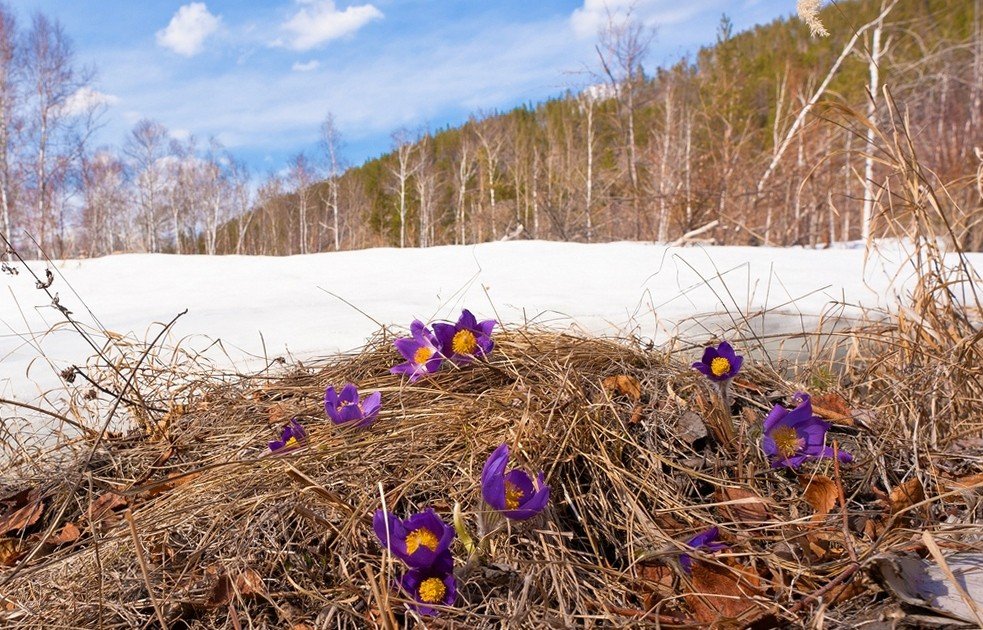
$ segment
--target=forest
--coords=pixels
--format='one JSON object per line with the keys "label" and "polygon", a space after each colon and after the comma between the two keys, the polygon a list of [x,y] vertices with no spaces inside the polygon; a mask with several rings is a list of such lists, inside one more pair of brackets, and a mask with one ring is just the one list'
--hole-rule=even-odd
{"label": "forest", "polygon": [[20,29],[8,8],[0,7],[0,224],[5,238],[20,249],[55,258],[98,256],[119,252],[285,255],[376,247],[421,247],[520,238],[591,242],[627,240],[785,246],[823,246],[836,242],[894,236],[874,208],[891,208],[892,183],[882,163],[880,125],[889,119],[908,120],[917,157],[946,192],[944,202],[959,247],[983,250],[979,192],[983,189],[983,2],[979,0],[856,0],[832,4],[818,15],[830,34],[818,37],[795,16],[735,34],[727,15],[721,18],[715,43],[669,67],[647,67],[649,47],[658,34],[630,16],[610,20],[600,33],[596,58],[582,61],[590,70],[561,96],[504,112],[476,112],[462,127],[393,131],[391,152],[354,167],[345,163],[343,138],[331,114],[325,115],[317,153],[298,153],[284,168],[261,177],[214,140],[174,137],[159,121],[139,120],[120,147],[90,146],[101,105],[91,98],[92,72],[75,64],[68,35],[41,15]]}

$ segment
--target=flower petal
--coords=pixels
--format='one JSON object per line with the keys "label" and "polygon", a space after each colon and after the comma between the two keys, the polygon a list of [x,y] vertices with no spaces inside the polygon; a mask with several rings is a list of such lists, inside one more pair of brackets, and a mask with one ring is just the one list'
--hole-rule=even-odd
{"label": "flower petal", "polygon": [[340,403],[355,404],[358,400],[358,393],[356,385],[353,383],[349,383],[344,386],[338,398]]}
{"label": "flower petal", "polygon": [[780,405],[775,405],[764,420],[764,424],[763,429],[766,434],[772,432],[777,426],[789,413],[787,409]]}
{"label": "flower petal", "polygon": [[459,330],[462,329],[468,329],[473,331],[478,329],[478,323],[475,316],[467,309],[463,309],[460,317],[458,320],[456,328]]}
{"label": "flower petal", "polygon": [[483,499],[492,508],[499,511],[505,509],[505,486],[504,471],[509,459],[509,450],[508,445],[503,443],[489,457],[483,467],[481,478],[481,486]]}

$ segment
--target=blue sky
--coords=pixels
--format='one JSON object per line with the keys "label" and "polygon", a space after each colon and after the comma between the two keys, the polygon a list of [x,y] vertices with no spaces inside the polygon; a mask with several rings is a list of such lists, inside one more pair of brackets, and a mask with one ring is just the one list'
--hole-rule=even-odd
{"label": "blue sky", "polygon": [[[585,70],[596,67],[595,34],[607,7],[617,13],[629,0],[500,0],[485,2],[478,0],[204,0],[197,2],[150,0],[13,0],[11,5],[24,25],[37,9],[60,21],[73,42],[79,60],[98,69],[94,88],[107,106],[98,142],[118,145],[135,122],[144,118],[156,119],[178,135],[193,134],[203,140],[214,136],[258,172],[278,170],[298,151],[315,152],[320,123],[331,111],[345,140],[344,156],[354,165],[389,149],[392,132],[401,126],[411,130],[460,124],[472,112],[506,109],[524,102],[534,102],[592,82]],[[647,67],[671,62],[713,40],[720,17],[726,11],[739,31],[793,12],[795,0],[635,0],[635,11],[657,31]]]}

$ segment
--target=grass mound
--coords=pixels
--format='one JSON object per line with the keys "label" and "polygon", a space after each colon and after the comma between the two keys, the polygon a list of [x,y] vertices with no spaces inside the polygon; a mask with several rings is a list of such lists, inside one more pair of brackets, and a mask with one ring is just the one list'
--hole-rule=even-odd
{"label": "grass mound", "polygon": [[[788,627],[822,616],[828,626],[845,625],[893,602],[868,574],[876,558],[899,550],[927,553],[921,531],[954,545],[973,531],[980,442],[960,437],[980,433],[983,415],[937,424],[933,436],[916,428],[918,420],[924,396],[897,396],[909,375],[894,343],[912,332],[897,325],[869,331],[864,362],[848,356],[836,366],[840,377],[819,361],[797,369],[750,360],[732,387],[733,405],[729,414],[707,380],[688,367],[693,351],[674,356],[622,342],[531,330],[502,332],[489,362],[447,370],[412,386],[387,372],[399,359],[384,337],[360,353],[314,368],[298,367],[279,379],[248,378],[213,385],[130,436],[107,436],[86,458],[67,448],[8,471],[0,501],[0,622],[6,627],[252,627],[347,628],[412,626],[415,618],[391,584],[403,568],[384,554],[371,529],[371,516],[383,503],[401,517],[432,505],[448,522],[457,502],[473,535],[481,534],[480,473],[486,456],[506,441],[523,469],[545,472],[553,494],[545,514],[488,536],[487,554],[471,561],[460,540],[452,548],[458,565],[459,595],[455,607],[425,622],[434,627],[501,628],[747,625]],[[760,450],[761,418],[777,403],[790,405],[795,391],[811,390],[818,413],[834,423],[829,436],[855,457],[842,467],[823,459],[795,472],[771,469]],[[375,424],[364,432],[336,427],[323,417],[324,387],[350,382],[383,395],[383,411]],[[307,449],[270,457],[265,443],[293,416],[305,423],[311,438]],[[717,525],[728,548],[714,555],[695,552],[692,573],[681,571],[678,559],[692,535]],[[933,385],[953,384],[955,373],[935,369]]]}

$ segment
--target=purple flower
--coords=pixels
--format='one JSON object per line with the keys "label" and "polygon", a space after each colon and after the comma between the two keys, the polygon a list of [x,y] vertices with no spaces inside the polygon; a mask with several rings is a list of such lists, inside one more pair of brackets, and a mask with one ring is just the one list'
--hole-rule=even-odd
{"label": "purple flower", "polygon": [[283,428],[280,440],[268,442],[268,446],[271,452],[289,451],[306,445],[307,441],[307,435],[305,430],[301,424],[295,419],[291,419],[290,423]]}
{"label": "purple flower", "polygon": [[723,341],[716,348],[712,346],[706,347],[701,360],[693,363],[692,366],[712,380],[717,382],[728,381],[736,376],[740,370],[743,362],[743,356],[736,354],[729,342]]}
{"label": "purple flower", "polygon": [[[818,417],[813,415],[810,397],[806,394],[800,392],[795,395],[802,401],[796,408],[790,411],[777,404],[764,420],[764,434],[762,440],[763,451],[771,460],[771,465],[776,468],[784,466],[795,469],[808,458],[820,459],[834,456],[833,448],[825,445],[825,438],[829,425]],[[852,456],[844,451],[839,451],[839,460],[845,462],[852,461]]]}
{"label": "purple flower", "polygon": [[430,567],[412,569],[405,573],[397,582],[399,588],[412,598],[416,604],[411,605],[414,610],[423,615],[435,615],[439,613],[433,606],[439,605],[446,606],[453,606],[456,598],[456,582],[453,572],[453,559],[449,550],[443,552]]}
{"label": "purple flower", "polygon": [[485,320],[479,323],[469,310],[464,309],[456,324],[442,323],[433,324],[435,334],[439,342],[443,356],[455,363],[462,364],[470,362],[477,356],[483,356],[488,354],[492,351],[494,344],[490,335],[497,322],[493,320]]}
{"label": "purple flower", "polygon": [[511,520],[526,520],[542,512],[548,503],[550,490],[545,483],[543,471],[538,474],[536,488],[530,475],[521,470],[513,470],[505,472],[509,457],[509,449],[507,444],[503,444],[493,452],[484,465],[481,480],[482,495],[487,504]]}
{"label": "purple flower", "polygon": [[425,375],[435,372],[439,369],[443,360],[437,340],[433,333],[419,320],[415,320],[411,325],[411,337],[398,339],[393,344],[406,361],[391,368],[390,372],[394,374],[407,374],[410,382],[415,382]]}
{"label": "purple flower", "polygon": [[434,566],[448,548],[455,535],[453,527],[446,525],[431,508],[425,511],[414,515],[405,520],[401,520],[389,512],[377,509],[373,521],[373,528],[382,546],[387,548],[410,568],[426,568]]}
{"label": "purple flower", "polygon": [[360,401],[357,388],[354,384],[349,383],[342,390],[339,395],[332,385],[326,389],[324,399],[324,406],[327,416],[336,424],[352,424],[360,428],[368,427],[377,418],[381,405],[381,392],[374,392]]}
{"label": "purple flower", "polygon": [[[728,546],[718,541],[719,535],[719,531],[717,527],[713,527],[691,538],[686,544],[695,550],[704,550],[711,553],[724,549]],[[684,553],[679,556],[679,562],[684,571],[689,575],[692,571],[692,559],[688,554]]]}

